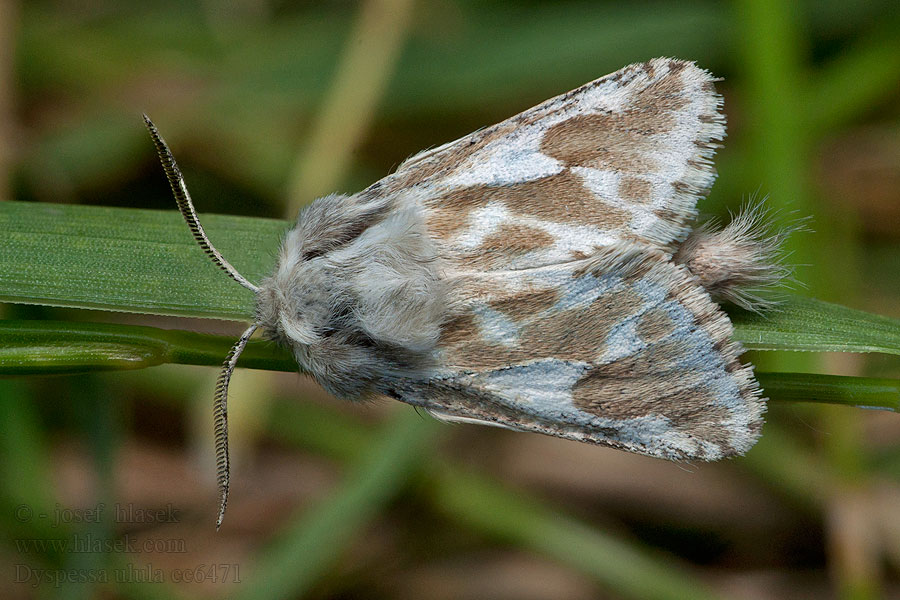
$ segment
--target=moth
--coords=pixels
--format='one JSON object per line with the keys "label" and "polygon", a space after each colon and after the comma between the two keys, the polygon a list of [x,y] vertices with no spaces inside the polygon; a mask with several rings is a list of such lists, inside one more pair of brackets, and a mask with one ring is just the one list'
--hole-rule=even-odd
{"label": "moth", "polygon": [[745,453],[759,437],[766,405],[750,365],[740,363],[741,345],[732,339],[732,323],[717,303],[728,300],[756,310],[765,304],[752,290],[778,282],[786,273],[776,257],[781,238],[763,233],[760,209],[746,210],[723,229],[695,225],[697,200],[707,194],[716,176],[711,158],[725,134],[725,120],[711,74],[689,61],[659,58],[624,68],[536,106],[498,124],[409,158],[392,174],[353,195],[329,195],[310,203],[284,238],[273,274],[257,284],[247,281],[216,250],[203,231],[177,163],[153,124],[144,116],[182,213],[201,248],[233,279],[256,294],[256,319],[229,352],[216,387],[214,402],[220,500],[217,528],[224,517],[229,487],[227,391],[239,355],[257,328],[291,350],[299,365],[333,395],[351,400],[384,395],[423,409],[442,421],[485,424],[552,435],[672,460],[714,460]]}

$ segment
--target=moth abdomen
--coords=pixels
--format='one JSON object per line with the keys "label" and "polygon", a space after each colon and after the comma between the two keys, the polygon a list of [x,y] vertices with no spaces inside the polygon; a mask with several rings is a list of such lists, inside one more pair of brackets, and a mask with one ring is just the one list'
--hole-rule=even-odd
{"label": "moth abdomen", "polygon": [[761,203],[746,207],[723,228],[717,229],[714,223],[707,223],[695,229],[681,245],[673,257],[674,261],[687,267],[706,291],[716,300],[730,302],[748,310],[757,311],[772,307],[775,301],[761,294],[790,278],[792,274],[791,268],[784,263],[783,245],[788,235],[803,225],[779,229],[770,222],[765,208]]}

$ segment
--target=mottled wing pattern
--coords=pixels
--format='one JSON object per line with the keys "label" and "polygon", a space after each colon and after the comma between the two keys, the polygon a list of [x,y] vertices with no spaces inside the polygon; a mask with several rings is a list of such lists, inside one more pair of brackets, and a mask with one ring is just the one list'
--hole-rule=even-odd
{"label": "mottled wing pattern", "polygon": [[539,105],[505,121],[438,148],[418,154],[402,164],[396,173],[376,185],[381,193],[395,193],[424,210],[429,233],[442,245],[442,253],[479,269],[499,270],[557,263],[592,254],[599,247],[623,241],[635,241],[671,252],[674,244],[684,239],[696,214],[696,200],[707,193],[715,177],[711,159],[718,142],[724,137],[725,125],[711,75],[688,61],[661,58],[627,67]]}
{"label": "mottled wing pattern", "polygon": [[750,367],[739,364],[740,345],[731,340],[732,326],[723,312],[695,282],[685,268],[674,264],[659,250],[632,248],[629,252],[612,249],[589,259],[530,270],[488,273],[460,284],[458,315],[444,326],[438,362],[445,366],[439,375],[426,381],[410,382],[395,394],[403,401],[427,408],[440,418],[497,425],[601,444],[668,459],[716,459],[745,452],[759,436],[764,405]]}

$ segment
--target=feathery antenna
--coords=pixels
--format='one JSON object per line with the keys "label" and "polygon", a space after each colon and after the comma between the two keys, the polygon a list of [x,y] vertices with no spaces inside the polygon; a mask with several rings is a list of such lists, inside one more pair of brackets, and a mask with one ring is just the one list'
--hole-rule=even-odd
{"label": "feathery antenna", "polygon": [[259,325],[255,322],[244,332],[238,341],[232,348],[227,356],[216,384],[214,400],[214,422],[218,488],[220,493],[220,505],[216,523],[216,530],[218,531],[223,521],[227,504],[230,482],[230,464],[228,436],[227,400],[229,383],[237,361],[250,338]]}
{"label": "feathery antenna", "polygon": [[143,118],[152,138],[167,178],[180,210],[196,241],[211,259],[232,278],[246,288],[257,294],[259,287],[251,283],[245,278],[216,250],[207,237],[203,228],[200,223],[182,174],[169,148],[148,116],[144,113]]}
{"label": "feathery antenna", "polygon": [[[227,399],[229,383],[239,357],[249,340],[260,324],[254,322],[243,334],[227,355],[216,385],[213,407],[217,472],[217,481],[220,494],[220,504],[215,528],[218,531],[223,521],[227,504],[230,482],[230,463],[228,437]],[[148,116],[144,113],[143,118],[150,133],[166,175],[180,210],[196,241],[209,257],[234,280],[255,293],[259,293],[259,287],[249,282],[216,250],[207,237],[196,212],[182,174],[169,148]]]}

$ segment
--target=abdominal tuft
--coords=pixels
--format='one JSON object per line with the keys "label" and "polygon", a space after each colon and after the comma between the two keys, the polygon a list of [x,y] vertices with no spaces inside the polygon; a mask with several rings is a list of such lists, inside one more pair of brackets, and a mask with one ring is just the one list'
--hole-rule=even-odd
{"label": "abdominal tuft", "polygon": [[727,301],[749,310],[757,312],[770,308],[777,303],[766,292],[792,277],[792,268],[784,263],[783,245],[788,235],[801,227],[797,226],[780,229],[774,228],[768,213],[761,203],[745,207],[725,228],[716,230],[714,224],[705,224],[694,230],[680,247],[674,257],[675,262],[685,265],[698,279],[700,284],[718,301]]}

